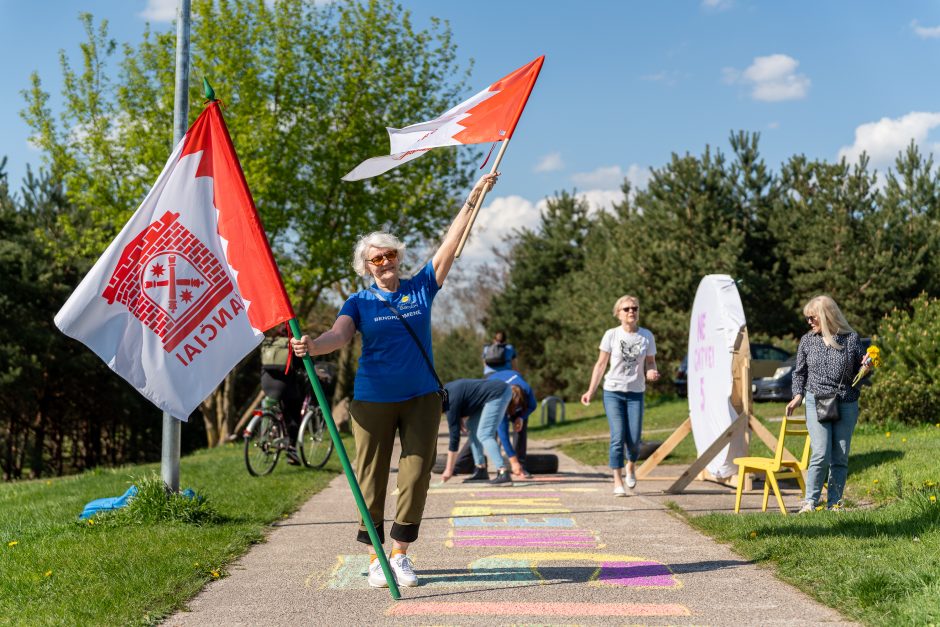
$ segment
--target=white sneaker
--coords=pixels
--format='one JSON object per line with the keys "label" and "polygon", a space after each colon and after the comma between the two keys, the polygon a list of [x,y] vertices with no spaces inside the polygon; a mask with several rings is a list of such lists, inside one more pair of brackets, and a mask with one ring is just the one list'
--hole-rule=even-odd
{"label": "white sneaker", "polygon": [[620,486],[616,486],[613,490],[613,495],[616,497],[624,497],[626,496],[626,492],[623,486],[622,485]]}
{"label": "white sneaker", "polygon": [[625,480],[626,486],[631,489],[635,487],[637,483],[635,473],[628,471],[626,473]]}
{"label": "white sneaker", "polygon": [[404,587],[414,587],[418,585],[418,579],[413,570],[411,559],[405,554],[399,553],[390,559],[390,565],[398,585]]}
{"label": "white sneaker", "polygon": [[799,510],[798,509],[798,514],[812,513],[816,510],[814,504],[810,501],[803,501]]}
{"label": "white sneaker", "polygon": [[387,588],[388,584],[380,563],[378,559],[371,560],[368,570],[368,582],[371,587],[378,588]]}

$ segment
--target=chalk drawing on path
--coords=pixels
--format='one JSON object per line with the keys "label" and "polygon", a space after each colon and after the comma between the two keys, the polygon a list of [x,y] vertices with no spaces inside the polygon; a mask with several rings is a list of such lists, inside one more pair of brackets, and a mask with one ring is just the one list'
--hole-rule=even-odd
{"label": "chalk drawing on path", "polygon": [[386,616],[467,616],[471,615],[496,616],[526,616],[625,617],[690,616],[691,612],[687,607],[678,604],[598,603],[506,602],[436,602],[413,600],[406,603],[395,603],[386,612]]}
{"label": "chalk drawing on path", "polygon": [[552,548],[585,549],[598,548],[598,541],[594,533],[588,530],[566,530],[535,528],[503,529],[485,528],[481,529],[457,529],[451,531],[444,546],[451,547],[504,547],[527,548]]}
{"label": "chalk drawing on path", "polygon": [[[588,582],[594,585],[639,588],[681,588],[682,584],[665,564],[636,556],[581,552],[564,552],[509,553],[482,558],[471,563],[470,569],[475,572],[479,569],[496,570],[504,564],[513,564],[515,568],[521,563],[525,563],[542,583],[575,582]],[[584,566],[585,561],[592,565]]]}

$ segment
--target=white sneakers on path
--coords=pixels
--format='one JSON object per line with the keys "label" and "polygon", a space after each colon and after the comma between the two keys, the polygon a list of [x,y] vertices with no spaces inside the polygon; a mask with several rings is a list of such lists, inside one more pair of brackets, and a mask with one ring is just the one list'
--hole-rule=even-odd
{"label": "white sneakers on path", "polygon": [[[394,577],[397,584],[402,587],[414,587],[418,585],[418,579],[414,571],[411,559],[405,554],[398,554],[388,560]],[[371,587],[378,588],[387,588],[388,584],[379,560],[377,559],[371,561],[368,570],[368,582]]]}

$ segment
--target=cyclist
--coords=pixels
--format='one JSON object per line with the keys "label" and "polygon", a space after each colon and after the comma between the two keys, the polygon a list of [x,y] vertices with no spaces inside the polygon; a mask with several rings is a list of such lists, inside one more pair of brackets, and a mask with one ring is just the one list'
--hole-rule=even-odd
{"label": "cyclist", "polygon": [[286,451],[288,464],[299,466],[301,462],[296,451],[296,441],[300,423],[302,409],[306,391],[305,388],[306,376],[297,368],[303,364],[299,359],[290,360],[288,356],[290,351],[287,337],[280,336],[266,338],[262,343],[261,387],[267,397],[279,401],[290,441],[290,445]]}

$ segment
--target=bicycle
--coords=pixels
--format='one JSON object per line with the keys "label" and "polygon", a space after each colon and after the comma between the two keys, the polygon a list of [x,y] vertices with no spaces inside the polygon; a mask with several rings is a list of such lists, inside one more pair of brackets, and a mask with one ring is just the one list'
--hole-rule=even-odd
{"label": "bicycle", "polygon": [[[277,464],[282,452],[290,450],[290,441],[280,402],[270,398],[264,398],[259,409],[255,410],[254,415],[244,432],[244,454],[246,466],[251,475],[260,477],[271,473]],[[333,451],[334,446],[328,431],[323,414],[319,406],[311,403],[311,395],[307,394],[302,409],[303,416],[298,433],[296,449],[301,462],[306,468],[319,469],[325,465]]]}

